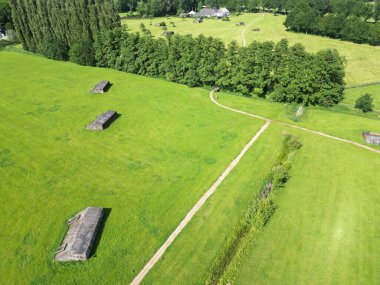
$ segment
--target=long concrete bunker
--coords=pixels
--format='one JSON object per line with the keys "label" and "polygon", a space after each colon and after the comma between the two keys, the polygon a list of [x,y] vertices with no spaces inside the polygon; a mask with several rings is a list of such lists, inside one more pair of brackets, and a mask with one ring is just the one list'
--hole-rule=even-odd
{"label": "long concrete bunker", "polygon": [[89,124],[86,128],[88,130],[103,130],[107,128],[118,116],[117,112],[112,110],[109,110],[104,113],[96,118],[96,120]]}
{"label": "long concrete bunker", "polygon": [[67,233],[56,253],[55,258],[58,261],[69,261],[86,260],[89,258],[91,251],[93,245],[100,227],[101,222],[103,215],[103,208],[99,207],[88,207],[76,215],[68,221],[69,228]]}

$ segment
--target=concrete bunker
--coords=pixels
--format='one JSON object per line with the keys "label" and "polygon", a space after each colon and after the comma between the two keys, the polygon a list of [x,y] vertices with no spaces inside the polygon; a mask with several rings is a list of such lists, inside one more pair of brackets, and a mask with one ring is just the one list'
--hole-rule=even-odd
{"label": "concrete bunker", "polygon": [[380,133],[370,132],[364,132],[363,135],[364,140],[368,143],[371,144],[376,145],[380,145]]}
{"label": "concrete bunker", "polygon": [[100,207],[88,207],[80,212],[72,218],[68,220],[67,224],[69,225],[69,228],[64,239],[63,240],[56,253],[55,258],[58,261],[70,261],[87,260],[91,254],[91,250],[96,239],[97,233],[98,233],[103,215],[104,209]]}
{"label": "concrete bunker", "polygon": [[91,93],[96,94],[101,94],[105,92],[107,92],[110,87],[111,86],[109,81],[107,80],[103,80],[105,81],[102,81],[96,85],[92,90],[91,88]]}
{"label": "concrete bunker", "polygon": [[88,130],[103,130],[107,128],[113,121],[117,119],[119,115],[116,111],[110,110],[107,111],[99,116],[91,123],[85,128]]}

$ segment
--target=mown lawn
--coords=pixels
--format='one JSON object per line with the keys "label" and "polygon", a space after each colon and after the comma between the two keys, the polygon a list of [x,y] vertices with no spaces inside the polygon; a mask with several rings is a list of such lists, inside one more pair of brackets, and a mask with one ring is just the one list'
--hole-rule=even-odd
{"label": "mown lawn", "polygon": [[298,133],[304,145],[296,155],[292,167],[290,180],[277,196],[275,202],[278,207],[272,218],[257,239],[252,242],[250,251],[239,276],[234,284],[377,284],[380,279],[380,256],[377,251],[380,246],[380,218],[378,214],[380,201],[380,182],[379,178],[380,156],[350,145],[303,133]]}
{"label": "mown lawn", "polygon": [[[177,17],[145,19],[126,19],[121,22],[126,24],[131,32],[141,32],[140,25],[142,22],[147,29],[151,31],[153,36],[160,37],[163,31],[161,27],[155,27],[154,24],[163,21],[167,24],[168,30],[173,31],[177,34],[186,34],[211,36],[219,38],[228,43],[234,40],[241,44],[243,43],[241,36],[242,31],[247,26],[235,26],[238,21],[244,21],[246,25],[252,23],[245,33],[248,44],[254,40],[261,41],[272,41],[277,42],[283,38],[288,39],[291,44],[302,43],[308,51],[316,52],[322,49],[331,48],[337,49],[341,55],[345,57],[347,61],[346,72],[346,81],[348,85],[376,81],[380,81],[380,47],[376,47],[363,44],[357,44],[319,36],[296,33],[286,31],[284,26],[285,16],[280,15],[276,16],[266,13],[258,13],[256,14],[248,13],[238,16],[231,16],[229,22],[224,22],[220,20],[208,19],[200,24],[194,24],[192,18],[181,19]],[[253,28],[260,28],[259,32],[252,31]],[[170,22],[174,22],[174,28]]]}
{"label": "mown lawn", "polygon": [[267,117],[268,118],[308,128],[361,143],[364,143],[362,136],[362,132],[369,131],[380,132],[380,123],[379,116],[375,114],[371,117],[365,117],[358,115],[349,114],[310,107],[311,108],[305,108],[304,114],[300,121],[296,122],[291,119],[294,113],[287,104],[270,102],[266,100],[239,96],[233,96],[221,93],[218,93],[218,101],[223,104],[237,109]]}
{"label": "mown lawn", "polygon": [[226,245],[226,241],[238,228],[237,224],[243,219],[254,196],[260,191],[265,178],[278,158],[282,145],[283,136],[280,128],[269,127],[225,180],[215,193],[203,207],[168,250],[163,259],[159,261],[143,282],[145,284],[203,284],[210,271]]}
{"label": "mown lawn", "polygon": [[[2,51],[0,55],[1,98],[0,103],[2,122],[0,129],[0,192],[2,204],[0,211],[1,230],[0,235],[0,277],[4,284],[96,284],[105,283],[126,284],[134,277],[204,192],[208,189],[251,137],[261,127],[261,122],[219,109],[209,102],[208,90],[194,89],[160,80],[132,75],[112,70],[84,67],[68,63],[53,61],[32,55]],[[99,206],[111,209],[98,247],[93,257],[87,262],[61,264],[54,261],[54,253],[65,234],[67,219],[87,206]],[[122,115],[105,132],[91,132],[84,129],[98,114],[112,108]],[[110,80],[113,85],[107,94],[94,96],[88,92],[94,84],[105,79]]]}
{"label": "mown lawn", "polygon": [[354,108],[356,100],[361,96],[367,93],[368,93],[373,96],[374,109],[378,111],[380,111],[380,84],[375,84],[377,85],[372,85],[347,89],[345,91],[345,97],[343,101],[343,103],[348,105]]}

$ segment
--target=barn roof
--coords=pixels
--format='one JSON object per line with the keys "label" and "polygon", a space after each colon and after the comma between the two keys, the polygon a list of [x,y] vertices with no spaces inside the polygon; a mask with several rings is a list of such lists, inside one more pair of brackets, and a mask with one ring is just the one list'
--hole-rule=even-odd
{"label": "barn roof", "polygon": [[61,261],[65,261],[86,260],[89,258],[94,241],[95,241],[96,235],[99,229],[101,220],[103,215],[103,208],[97,207],[88,207],[82,211],[77,214],[67,222],[69,226],[69,228],[65,237],[57,251],[55,257],[56,260]]}

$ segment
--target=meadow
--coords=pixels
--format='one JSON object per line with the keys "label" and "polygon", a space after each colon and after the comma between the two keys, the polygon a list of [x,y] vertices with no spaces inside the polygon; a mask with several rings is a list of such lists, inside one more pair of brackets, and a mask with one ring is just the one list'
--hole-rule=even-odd
{"label": "meadow", "polygon": [[[2,228],[0,235],[0,274],[7,284],[22,284],[125,283],[131,280],[198,199],[205,192],[261,125],[261,121],[255,121],[221,110],[209,103],[208,90],[194,89],[160,80],[142,77],[105,69],[83,67],[70,63],[58,62],[27,54],[2,51],[0,55],[0,75],[2,79],[0,108],[3,118],[0,147],[0,192],[3,202],[0,211],[0,221]],[[98,247],[89,262],[60,264],[54,261],[54,253],[64,236],[66,229],[66,220],[87,206],[99,206],[111,209]],[[114,109],[122,115],[104,132],[85,131],[85,125],[107,109]],[[95,95],[88,93],[95,83],[105,79],[113,84],[109,92],[103,95]]]}
{"label": "meadow", "polygon": [[377,253],[380,243],[380,218],[377,214],[380,201],[380,181],[377,176],[380,163],[379,156],[353,146],[306,134],[297,133],[304,144],[294,158],[290,180],[275,198],[276,211],[263,231],[252,243],[235,284],[377,284],[380,279],[380,257]]}
{"label": "meadow", "polygon": [[288,104],[274,103],[264,99],[252,98],[220,93],[217,98],[219,102],[230,107],[269,118],[277,121],[291,124],[323,132],[332,135],[361,143],[363,143],[362,133],[366,131],[374,131],[378,132],[380,128],[380,118],[379,114],[373,114],[367,117],[361,116],[361,112],[352,113],[347,111],[347,113],[339,111],[337,113],[334,108],[330,109],[311,107],[305,108],[303,115],[299,121],[293,121],[294,109]]}
{"label": "meadow", "polygon": [[349,106],[354,107],[355,105],[355,101],[361,96],[368,93],[368,94],[372,95],[373,99],[374,109],[378,112],[380,112],[380,84],[375,84],[377,85],[371,85],[360,87],[350,88],[345,90],[344,99],[342,103]]}
{"label": "meadow", "polygon": [[[161,80],[105,69],[78,66],[71,63],[54,61],[21,52],[1,51],[0,55],[1,99],[0,106],[3,116],[0,147],[0,192],[4,202],[0,210],[0,222],[3,226],[0,236],[1,249],[0,274],[7,283],[21,284],[128,283],[136,275],[200,197],[215,181],[241,149],[262,125],[263,121],[222,109],[211,102],[205,89],[188,87]],[[294,159],[290,181],[275,197],[277,210],[267,226],[246,251],[246,263],[236,280],[238,284],[266,284],[287,283],[292,284],[310,282],[371,284],[380,278],[378,270],[380,259],[372,253],[379,247],[379,219],[376,215],[379,203],[378,156],[353,146],[272,123],[176,240],[146,278],[143,284],[202,284],[230,235],[234,231],[279,155],[284,130],[299,137],[303,146]],[[299,123],[292,120],[288,105],[269,102],[265,100],[218,93],[219,103],[279,121],[306,127],[362,143],[362,131],[380,131],[380,122],[377,113],[368,117],[318,108],[307,108]],[[66,231],[66,220],[87,206],[100,206],[110,209],[98,246],[92,257],[85,263],[56,263],[53,255]],[[87,132],[84,127],[99,114],[109,109],[117,110],[121,115],[105,132]],[[112,88],[103,96],[88,93],[95,83],[106,79],[111,81]]]}
{"label": "meadow", "polygon": [[[214,196],[194,219],[147,277],[143,284],[202,284],[228,237],[228,229],[234,228],[244,214],[243,209],[248,207],[248,202],[262,185],[262,179],[269,170],[269,166],[278,153],[284,131],[297,136],[303,145],[295,155],[289,182],[275,196],[276,211],[262,232],[255,236],[243,256],[242,267],[231,284],[320,284],[321,279],[326,284],[375,284],[380,277],[378,269],[380,258],[372,252],[379,247],[379,240],[372,238],[380,233],[379,218],[376,214],[378,208],[380,183],[377,177],[377,170],[380,165],[380,159],[367,151],[358,148],[282,126],[273,123],[237,167],[224,182]],[[234,203],[224,201],[231,201],[232,196]]]}
{"label": "meadow", "polygon": [[[291,44],[299,43],[303,44],[308,51],[316,52],[322,49],[331,48],[337,49],[342,56],[344,56],[347,62],[346,71],[346,82],[348,85],[378,81],[380,80],[380,47],[376,47],[365,44],[357,44],[319,36],[296,33],[286,31],[284,26],[285,16],[280,15],[276,16],[266,13],[248,13],[238,16],[231,16],[229,21],[224,21],[212,19],[206,19],[202,24],[194,24],[192,18],[167,17],[148,19],[123,19],[121,24],[126,24],[130,32],[141,32],[140,26],[142,22],[147,29],[151,31],[153,36],[160,37],[163,31],[161,27],[154,26],[154,24],[164,21],[168,27],[168,31],[173,31],[177,34],[191,34],[195,36],[202,34],[206,36],[212,36],[222,39],[226,44],[234,40],[243,45],[242,34],[243,30],[246,29],[245,36],[248,44],[255,40],[262,42],[265,41],[272,41],[276,42],[283,38],[288,39]],[[236,23],[241,21],[245,22],[246,26],[237,26]],[[259,32],[252,31],[253,28],[260,28]],[[170,22],[174,22],[174,26]]]}

